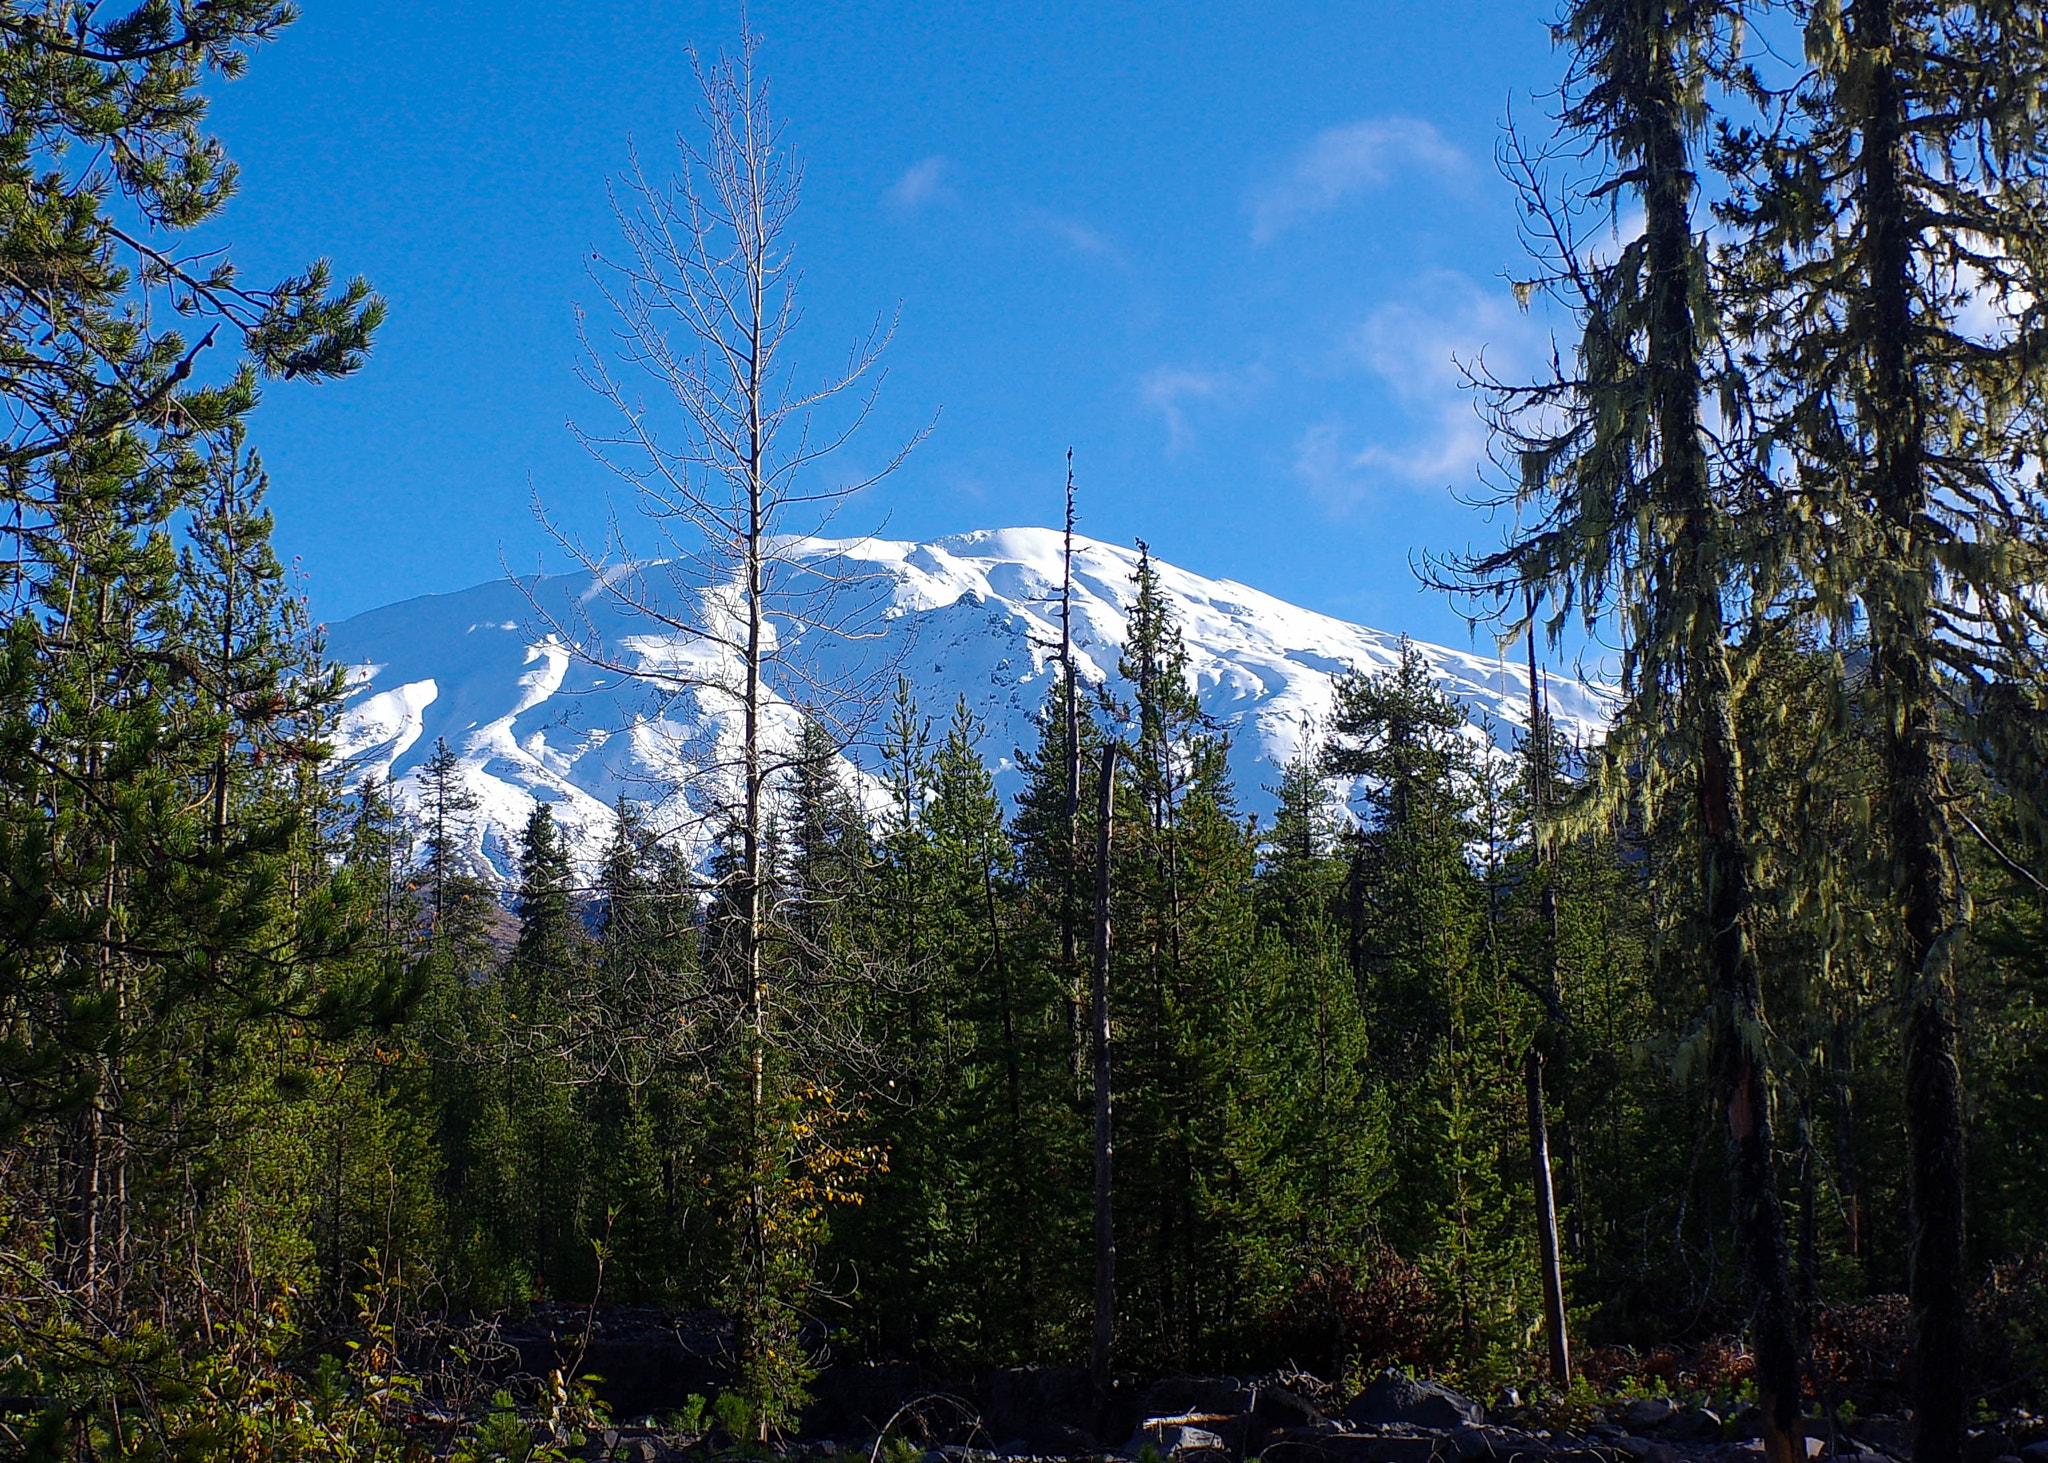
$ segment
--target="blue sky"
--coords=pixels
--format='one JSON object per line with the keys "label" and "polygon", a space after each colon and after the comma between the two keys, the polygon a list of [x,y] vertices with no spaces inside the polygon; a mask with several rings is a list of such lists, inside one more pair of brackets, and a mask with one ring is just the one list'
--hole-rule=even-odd
{"label": "blue sky", "polygon": [[[808,173],[794,236],[805,271],[804,360],[827,365],[881,312],[901,311],[881,409],[848,471],[938,412],[937,430],[847,524],[911,538],[1058,518],[1063,452],[1075,447],[1085,533],[1124,543],[1142,536],[1166,559],[1381,628],[1469,644],[1453,609],[1415,584],[1412,554],[1492,542],[1496,531],[1453,494],[1472,491],[1483,438],[1452,361],[1482,350],[1497,368],[1533,364],[1546,344],[1501,277],[1519,265],[1514,199],[1492,163],[1506,110],[1536,121],[1559,67],[1539,4],[1097,3],[768,3],[753,8],[765,68]],[[243,170],[243,192],[218,231],[251,277],[274,276],[317,254],[372,279],[392,310],[369,368],[340,385],[270,387],[251,433],[271,469],[281,548],[302,562],[316,615],[332,621],[381,603],[533,567],[548,545],[528,511],[533,493],[570,521],[596,522],[609,484],[564,423],[603,424],[603,408],[575,379],[574,305],[593,301],[583,261],[616,238],[604,191],[632,140],[653,160],[691,120],[687,45],[716,49],[737,31],[733,5],[602,0],[582,4],[307,0],[304,18],[216,98],[213,123]]]}

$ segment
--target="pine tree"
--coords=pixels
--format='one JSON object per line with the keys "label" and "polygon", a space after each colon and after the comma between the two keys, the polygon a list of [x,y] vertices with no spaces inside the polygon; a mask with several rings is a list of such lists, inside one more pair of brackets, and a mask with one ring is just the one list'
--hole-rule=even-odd
{"label": "pine tree", "polygon": [[[1023,933],[1034,945],[1047,938],[1066,979],[1065,1013],[1074,1079],[1080,1083],[1087,1059],[1085,1021],[1087,890],[1092,887],[1093,869],[1087,827],[1094,769],[1104,733],[1087,689],[1063,673],[1049,679],[1036,719],[1037,746],[1015,749],[1014,760],[1023,780],[1014,821],[1022,874],[1032,917]],[[1075,765],[1088,769],[1077,792],[1069,784]]]}
{"label": "pine tree", "polygon": [[606,1292],[620,1299],[695,1304],[711,1285],[702,1263],[710,1238],[696,1192],[711,1158],[704,1143],[710,1097],[703,1065],[701,983],[689,978],[699,963],[696,873],[662,843],[641,812],[621,795],[596,878],[590,1000],[580,1010],[574,1050],[582,1078],[579,1112],[591,1138],[588,1217],[608,1227]]}
{"label": "pine tree", "polygon": [[[35,537],[55,529],[64,504],[66,463],[110,445],[135,456],[132,476],[161,482],[196,436],[223,431],[254,405],[256,372],[276,379],[333,379],[359,369],[384,310],[360,279],[336,294],[324,262],[268,288],[248,289],[225,254],[183,254],[180,238],[217,218],[236,190],[238,171],[204,130],[203,78],[239,78],[255,48],[275,38],[296,15],[282,0],[222,0],[206,5],[143,5],[105,15],[62,0],[29,0],[0,15],[0,86],[10,98],[0,144],[0,226],[18,250],[6,286],[0,390],[24,411],[22,433],[0,447],[13,534]],[[200,385],[193,366],[224,329],[243,346],[248,363],[221,385]],[[176,317],[209,323],[206,334],[192,342],[158,324]]]}
{"label": "pine tree", "polygon": [[500,974],[507,1041],[500,1058],[503,1100],[516,1141],[521,1248],[541,1294],[578,1297],[587,1291],[593,1252],[590,1247],[592,1218],[585,1205],[591,1135],[581,1120],[576,1099],[581,1063],[578,1009],[587,1000],[589,943],[575,896],[574,869],[549,803],[537,802],[522,832],[514,908],[519,920],[518,936]]}
{"label": "pine tree", "polygon": [[1160,1361],[1185,1367],[1213,1361],[1215,1339],[1242,1304],[1224,1257],[1214,1197],[1231,1186],[1225,1131],[1238,1032],[1216,1017],[1231,1008],[1255,926],[1250,896],[1253,854],[1236,815],[1226,764],[1227,740],[1213,729],[1190,685],[1187,651],[1157,573],[1142,543],[1118,676],[1131,692],[1128,773],[1122,789],[1112,878],[1117,907],[1114,969],[1119,1163],[1117,1189],[1120,1306],[1151,1314]]}
{"label": "pine tree", "polygon": [[791,758],[777,887],[777,934],[789,943],[791,956],[813,982],[846,976],[854,954],[850,944],[854,900],[862,893],[869,859],[866,819],[839,777],[840,750],[821,724],[806,720]]}
{"label": "pine tree", "polygon": [[1811,68],[1795,90],[1796,126],[1731,138],[1727,162],[1744,184],[1725,211],[1741,231],[1747,309],[1738,320],[1766,389],[1772,420],[1795,460],[1785,516],[1820,610],[1868,639],[1868,693],[1883,734],[1879,880],[1895,905],[1898,987],[1906,1007],[1905,1110],[1911,1167],[1916,1459],[1946,1463],[1960,1456],[1968,1392],[1964,1113],[1958,962],[1967,942],[1970,904],[1962,879],[1947,707],[2038,670],[2039,585],[2048,578],[2040,487],[2024,461],[2039,437],[2041,398],[2032,378],[2041,327],[2035,302],[2044,269],[2037,222],[2048,174],[2036,106],[2048,54],[2034,17],[1923,0],[1858,0],[1815,9],[1806,29]]}
{"label": "pine tree", "polygon": [[1407,1081],[1419,1076],[1449,1027],[1444,997],[1470,956],[1475,894],[1463,851],[1474,835],[1467,787],[1471,758],[1463,711],[1432,683],[1425,661],[1405,641],[1395,670],[1349,674],[1337,682],[1336,703],[1318,767],[1324,775],[1347,780],[1362,789],[1359,827],[1346,841],[1349,866],[1345,897],[1351,963],[1362,1001],[1386,1024],[1390,1039],[1379,1055],[1389,1072]]}
{"label": "pine tree", "polygon": [[1305,746],[1282,767],[1280,784],[1272,788],[1277,803],[1272,824],[1260,843],[1259,892],[1261,923],[1292,941],[1307,940],[1310,927],[1328,921],[1338,908],[1344,881],[1344,864],[1335,854],[1344,828],[1329,781],[1319,771],[1312,750]]}
{"label": "pine tree", "polygon": [[1353,672],[1340,679],[1320,766],[1325,775],[1344,778],[1360,789],[1358,827],[1348,836],[1349,875],[1344,893],[1352,971],[1359,999],[1379,1042],[1373,1059],[1390,1116],[1391,1164],[1399,1179],[1380,1208],[1385,1237],[1435,1278],[1457,1349],[1473,1362],[1487,1360],[1523,1297],[1521,1279],[1505,1252],[1516,1221],[1500,1186],[1501,1158],[1500,992],[1482,985],[1483,889],[1465,853],[1482,832],[1475,800],[1482,777],[1463,710],[1435,685],[1420,654],[1404,643],[1397,666],[1385,672]]}
{"label": "pine tree", "polygon": [[[1540,163],[1515,152],[1529,207],[1554,254],[1548,287],[1579,320],[1576,371],[1531,389],[1497,388],[1502,440],[1521,468],[1515,501],[1535,510],[1535,523],[1500,553],[1467,565],[1478,581],[1533,608],[1545,595],[1594,619],[1612,612],[1623,630],[1625,710],[1610,741],[1610,767],[1635,772],[1656,798],[1667,767],[1691,796],[1698,862],[1698,917],[1707,954],[1716,1076],[1733,1158],[1737,1241],[1772,1460],[1787,1463],[1799,1452],[1798,1339],[1773,1151],[1761,979],[1747,933],[1753,901],[1752,830],[1745,818],[1734,720],[1739,665],[1732,646],[1734,606],[1768,611],[1777,593],[1772,539],[1737,511],[1760,471],[1739,378],[1714,366],[1717,292],[1695,221],[1699,139],[1709,120],[1709,90],[1741,22],[1724,6],[1647,0],[1580,0],[1558,31],[1574,53],[1561,121],[1564,132],[1601,153],[1603,170],[1585,192],[1596,199],[1626,193],[1642,203],[1646,226],[1609,266],[1589,263],[1568,231],[1569,208],[1546,196]],[[1709,393],[1732,423],[1716,445],[1702,425]]]}
{"label": "pine tree", "polygon": [[466,780],[460,759],[444,739],[437,739],[435,750],[415,773],[421,804],[420,845],[429,948],[441,972],[467,978],[479,972],[488,958],[490,887],[475,868],[468,844],[474,830],[470,818],[480,807]]}
{"label": "pine tree", "polygon": [[[214,518],[197,515],[187,556],[173,551],[174,515],[202,503],[235,447],[184,450],[169,468],[153,468],[143,444],[120,432],[43,466],[64,501],[19,560],[0,702],[0,857],[16,875],[0,917],[10,929],[0,991],[9,1013],[0,1053],[0,1133],[41,1148],[56,1184],[36,1197],[56,1211],[60,1273],[72,1291],[119,1316],[132,1292],[178,1285],[158,1236],[202,1219],[197,1189],[156,1188],[144,1176],[217,1162],[249,1115],[296,1082],[282,1056],[275,1089],[258,1064],[286,1017],[338,1032],[381,999],[369,984],[350,981],[340,959],[355,931],[347,881],[332,878],[301,764],[317,763],[331,679],[299,677],[309,653],[302,627],[268,575],[267,522],[247,523],[247,554],[214,556]],[[219,620],[220,595],[234,596],[246,612]]]}
{"label": "pine tree", "polygon": [[511,1044],[505,986],[493,978],[495,961],[490,938],[497,902],[491,887],[474,867],[469,847],[477,801],[467,787],[460,759],[443,739],[413,775],[418,791],[416,846],[422,859],[415,875],[425,920],[422,940],[426,989],[420,1013],[421,1037],[432,1065],[437,1147],[442,1155],[441,1200],[449,1214],[449,1250],[467,1284],[464,1300],[487,1306],[525,1298],[530,1287],[529,1250],[520,1220],[524,1210],[518,1172],[519,1142],[509,1098]]}
{"label": "pine tree", "polygon": [[[1263,1322],[1290,1315],[1301,1292],[1340,1275],[1360,1275],[1375,1264],[1380,1202],[1393,1176],[1388,1164],[1389,1103],[1385,1088],[1370,1079],[1372,1044],[1348,958],[1342,900],[1347,868],[1338,851],[1343,826],[1334,793],[1306,748],[1283,767],[1275,819],[1260,846],[1261,863],[1254,893],[1262,932],[1226,1019],[1242,1035],[1230,1112],[1229,1153],[1238,1184],[1219,1198],[1247,1316]],[[1341,1329],[1304,1338],[1320,1348],[1298,1358],[1328,1362],[1328,1376],[1380,1358],[1354,1356]]]}

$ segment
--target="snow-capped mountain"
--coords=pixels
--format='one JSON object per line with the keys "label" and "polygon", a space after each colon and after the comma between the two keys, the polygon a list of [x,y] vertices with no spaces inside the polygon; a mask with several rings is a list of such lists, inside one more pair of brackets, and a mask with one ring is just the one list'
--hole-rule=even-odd
{"label": "snow-capped mountain", "polygon": [[[352,691],[337,743],[352,776],[374,775],[416,795],[413,776],[442,737],[460,756],[468,786],[479,800],[477,847],[497,870],[509,873],[514,839],[537,799],[550,801],[579,854],[595,854],[621,794],[672,827],[683,823],[677,789],[706,764],[705,746],[731,734],[733,719],[714,694],[658,695],[663,671],[715,657],[706,643],[625,610],[600,576],[587,573],[497,581],[376,609],[329,628],[330,655],[351,669]],[[857,680],[855,662],[906,676],[922,712],[941,728],[962,696],[987,728],[982,748],[1006,793],[1016,790],[1015,749],[1036,744],[1033,718],[1056,674],[1062,536],[1053,529],[1011,527],[918,543],[877,540],[804,540],[789,551],[802,562],[868,574],[881,608],[879,637],[820,652],[820,678],[827,686]],[[1153,560],[1186,642],[1191,676],[1206,712],[1232,735],[1231,762],[1244,808],[1269,809],[1279,767],[1330,713],[1334,679],[1349,668],[1383,669],[1398,661],[1400,637],[1303,609],[1233,581],[1205,578]],[[1135,551],[1076,537],[1074,622],[1080,672],[1091,684],[1113,679],[1134,592]],[[1511,660],[1417,643],[1442,685],[1505,739],[1527,720],[1528,671]],[[1567,732],[1591,739],[1605,720],[1601,690],[1554,675],[1547,680],[1552,712]],[[611,669],[589,664],[552,628],[573,624],[596,638]],[[849,749],[853,772],[871,773],[880,761],[872,738]]]}

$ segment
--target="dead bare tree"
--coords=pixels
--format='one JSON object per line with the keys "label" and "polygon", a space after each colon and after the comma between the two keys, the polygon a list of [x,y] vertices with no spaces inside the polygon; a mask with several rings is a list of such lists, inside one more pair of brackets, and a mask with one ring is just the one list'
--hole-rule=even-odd
{"label": "dead bare tree", "polygon": [[[789,231],[802,180],[757,68],[758,36],[745,32],[736,53],[707,64],[693,53],[700,141],[680,137],[673,176],[650,175],[636,152],[611,194],[625,249],[616,257],[593,255],[591,274],[614,323],[601,341],[585,331],[581,377],[616,413],[612,430],[571,430],[631,490],[631,516],[612,515],[596,546],[536,511],[600,593],[569,604],[529,594],[542,628],[590,666],[646,685],[654,707],[642,729],[676,724],[668,709],[691,703],[704,736],[674,746],[677,783],[692,848],[705,851],[703,987],[676,1002],[688,1040],[730,1064],[736,1103],[732,1228],[740,1373],[765,1433],[804,1380],[795,1316],[808,1273],[775,1209],[792,1181],[792,1132],[816,1130],[787,1113],[814,1086],[789,1058],[792,1051],[830,1045],[826,1007],[793,991],[773,952],[774,895],[766,833],[779,787],[805,756],[803,727],[823,728],[843,752],[878,705],[889,664],[865,665],[854,646],[879,636],[889,585],[846,546],[823,538],[848,500],[898,467],[923,431],[868,470],[835,481],[820,468],[870,418],[893,322],[882,318],[822,385],[799,386],[786,355],[800,315]],[[632,625],[632,634],[604,634],[597,612]]]}

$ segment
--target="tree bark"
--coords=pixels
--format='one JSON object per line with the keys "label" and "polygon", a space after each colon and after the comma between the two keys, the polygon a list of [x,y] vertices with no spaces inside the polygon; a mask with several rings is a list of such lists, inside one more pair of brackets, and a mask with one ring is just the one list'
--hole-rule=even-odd
{"label": "tree bark", "polygon": [[1906,1006],[1904,1095],[1909,1165],[1914,1444],[1915,1463],[1956,1463],[1961,1456],[1968,1389],[1963,1366],[1966,1326],[1964,1123],[1960,1075],[1955,946],[1966,917],[1947,809],[1946,759],[1933,666],[1932,541],[1928,534],[1922,402],[1911,364],[1914,306],[1912,201],[1900,176],[1907,139],[1906,104],[1893,58],[1902,38],[1891,0],[1863,0],[1853,11],[1854,43],[1872,62],[1861,91],[1860,161],[1870,356],[1871,505],[1879,538],[1864,594],[1872,645],[1871,678],[1882,710],[1886,783],[1883,814],[1902,914],[1902,971]]}
{"label": "tree bark", "polygon": [[1836,1185],[1843,1209],[1848,1254],[1860,1261],[1863,1255],[1859,1181],[1854,1138],[1854,1105],[1850,1073],[1853,1049],[1846,1022],[1838,1022],[1829,1054],[1834,1088],[1834,1125],[1836,1148]]}
{"label": "tree bark", "polygon": [[[1080,1027],[1080,979],[1077,928],[1077,885],[1080,857],[1081,748],[1078,685],[1072,638],[1073,544],[1076,517],[1072,448],[1067,453],[1063,555],[1060,656],[1064,698],[1065,848],[1061,926],[1063,970],[1070,985],[1074,1035],[1078,1038]],[[1081,1064],[1082,1043],[1074,1041],[1076,1078]]]}
{"label": "tree bark", "polygon": [[1091,1376],[1097,1409],[1098,1432],[1106,1423],[1110,1392],[1110,1364],[1115,1322],[1115,1247],[1112,1204],[1113,1187],[1112,1075],[1110,1056],[1111,854],[1117,748],[1113,742],[1103,748],[1100,772],[1096,850],[1096,889],[1093,938],[1092,1041],[1094,1084],[1094,1305]]}
{"label": "tree bark", "polygon": [[1555,844],[1545,836],[1540,826],[1548,804],[1555,742],[1538,668],[1534,623],[1536,600],[1532,591],[1527,604],[1531,620],[1527,642],[1530,706],[1532,834],[1543,873],[1540,911],[1545,932],[1546,1000],[1553,1028],[1550,1034],[1558,1075],[1549,1085],[1560,1093],[1558,1143],[1567,1178],[1570,1201],[1565,1241],[1575,1262],[1585,1260],[1584,1205],[1569,1098],[1573,1047],[1571,1025],[1566,1014],[1560,962],[1561,924]]}
{"label": "tree bark", "polygon": [[1526,1075],[1530,1137],[1540,1253],[1543,1271],[1547,1336],[1552,1380],[1559,1388],[1568,1387],[1572,1376],[1565,1301],[1543,1091],[1543,1058],[1533,1047],[1526,1056]]}
{"label": "tree bark", "polygon": [[1701,430],[1702,357],[1692,289],[1697,255],[1689,216],[1694,183],[1675,60],[1662,45],[1663,5],[1652,5],[1635,43],[1642,48],[1643,195],[1649,295],[1647,381],[1669,495],[1678,518],[1664,593],[1682,621],[1681,714],[1694,744],[1695,812],[1713,1005],[1717,1098],[1728,1119],[1736,1242],[1749,1303],[1756,1383],[1769,1463],[1804,1463],[1798,1371],[1799,1349],[1786,1232],[1773,1163],[1761,985],[1746,927],[1753,895],[1740,800],[1740,770],[1723,598],[1725,582],[1711,474]]}
{"label": "tree bark", "polygon": [[[768,996],[764,952],[766,925],[764,842],[767,792],[762,723],[766,640],[766,573],[769,485],[766,474],[764,349],[767,338],[765,283],[759,251],[749,251],[746,260],[750,314],[744,333],[749,350],[744,376],[746,432],[744,467],[748,515],[743,547],[747,615],[742,727],[744,932],[742,953],[746,986],[747,1070],[749,1089],[746,1134],[748,1177],[747,1267],[753,1294],[752,1314],[740,1318],[739,1339],[742,1356],[750,1361],[767,1346],[764,1333],[769,1303],[769,1233],[766,1181],[778,1157],[770,1151],[766,1113],[766,1052],[768,1036]],[[770,1408],[761,1406],[757,1441],[766,1442]]]}

